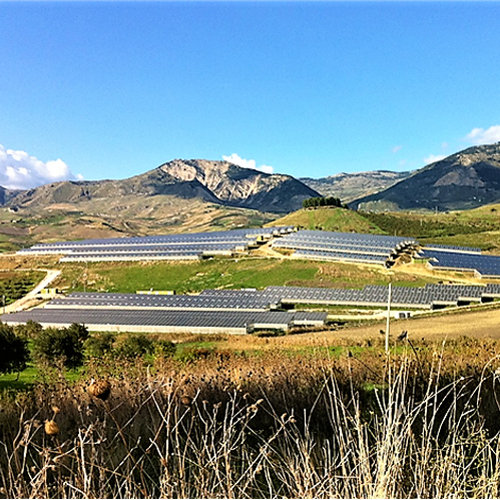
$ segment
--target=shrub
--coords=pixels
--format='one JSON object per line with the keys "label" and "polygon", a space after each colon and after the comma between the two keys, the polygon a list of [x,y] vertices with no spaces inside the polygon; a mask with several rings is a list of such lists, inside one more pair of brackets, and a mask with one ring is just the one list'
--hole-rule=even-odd
{"label": "shrub", "polygon": [[42,331],[34,341],[34,354],[38,362],[46,363],[53,366],[58,366],[62,364],[65,368],[73,369],[83,365],[84,357],[84,343],[89,336],[87,328],[83,325],[73,324],[69,327],[60,329],[54,328],[48,328]]}
{"label": "shrub", "polygon": [[169,357],[173,356],[176,352],[176,346],[172,341],[162,340],[161,341],[157,341],[155,344],[155,354],[159,356],[165,357]]}
{"label": "shrub", "polygon": [[115,336],[111,333],[107,332],[93,336],[92,336],[86,340],[84,345],[85,349],[85,354],[89,357],[103,357],[112,353]]}
{"label": "shrub", "polygon": [[330,197],[314,197],[303,200],[303,208],[308,208],[322,206],[333,206],[335,207],[344,208],[340,198]]}
{"label": "shrub", "polygon": [[118,352],[121,357],[128,358],[133,358],[145,355],[146,354],[152,354],[154,351],[154,342],[146,336],[141,334],[142,335],[129,335],[123,342],[119,348]]}
{"label": "shrub", "polygon": [[15,334],[14,328],[12,326],[0,323],[0,373],[20,372],[26,368],[26,363],[29,361],[30,357],[27,340]]}

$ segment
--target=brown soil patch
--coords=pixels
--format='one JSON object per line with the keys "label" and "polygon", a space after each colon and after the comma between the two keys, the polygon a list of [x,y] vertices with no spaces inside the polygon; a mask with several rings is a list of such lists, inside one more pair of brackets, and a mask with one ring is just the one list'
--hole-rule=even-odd
{"label": "brown soil patch", "polygon": [[[466,336],[480,338],[500,339],[500,308],[483,311],[466,311],[455,314],[446,314],[420,318],[416,317],[408,319],[391,321],[391,338],[397,337],[403,330],[407,330],[410,338],[432,340],[441,340]],[[299,346],[312,345],[320,343],[329,344],[343,343],[348,340],[353,341],[360,341],[372,338],[383,338],[379,330],[385,330],[386,322],[382,321],[366,326],[352,327],[322,332],[310,333],[302,335],[288,336],[280,338],[280,343],[291,346],[295,345]]]}

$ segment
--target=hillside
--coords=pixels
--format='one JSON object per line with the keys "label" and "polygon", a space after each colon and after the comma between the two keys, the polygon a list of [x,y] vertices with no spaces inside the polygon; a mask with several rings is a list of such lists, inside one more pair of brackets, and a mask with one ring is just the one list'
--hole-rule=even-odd
{"label": "hillside", "polygon": [[199,160],[174,160],[143,174],[122,180],[83,181],[77,182],[68,181],[53,183],[25,191],[11,191],[0,187],[0,251],[13,250],[39,242],[93,238],[217,230],[259,226],[272,220],[281,214],[301,208],[303,200],[319,194],[291,176],[266,174],[255,170],[242,168],[227,162]]}
{"label": "hillside", "polygon": [[392,212],[357,212],[387,234],[398,236],[411,236],[423,243],[430,242],[451,245],[478,247],[485,252],[500,255],[500,205],[489,205],[470,210],[454,211],[446,213],[437,213],[430,212],[426,213]]}
{"label": "hillside", "polygon": [[496,202],[500,200],[500,143],[473,147],[457,153],[414,172],[409,177],[378,193],[360,198],[349,204],[351,208],[367,210],[406,210],[423,209],[440,211],[469,209]]}
{"label": "hillside", "polygon": [[328,231],[350,232],[380,234],[384,232],[375,224],[371,222],[361,214],[351,210],[332,207],[319,207],[314,209],[304,209],[294,212],[267,224],[267,226],[274,226],[291,225],[302,228],[312,230],[318,229]]}
{"label": "hillside", "polygon": [[368,172],[350,173],[342,173],[318,179],[308,178],[299,178],[303,183],[325,196],[332,196],[340,198],[343,203],[349,203],[361,197],[376,193],[383,190],[408,177],[411,172],[373,171]]}
{"label": "hillside", "polygon": [[[175,196],[184,199],[198,199],[227,206],[248,208],[263,212],[286,213],[300,208],[304,199],[314,196],[319,196],[317,192],[290,176],[277,174],[267,174],[256,170],[243,168],[227,162],[200,160],[173,160],[143,174],[122,180],[82,181],[74,182],[68,181],[49,184],[33,189],[20,192],[8,197],[4,196],[3,204],[32,208],[43,208],[53,204],[69,203],[78,205],[87,201],[104,205],[117,199],[128,196],[140,197],[146,204],[149,197],[161,195]],[[0,203],[2,203],[2,193],[0,193]]]}
{"label": "hillside", "polygon": [[133,195],[110,200],[106,199],[81,201],[77,203],[52,204],[43,209],[21,208],[14,213],[7,208],[0,208],[0,251],[16,250],[40,242],[131,236],[225,230],[243,227],[258,227],[274,219],[277,215],[244,208],[230,207],[197,199],[183,199],[175,196],[161,195],[151,196],[146,199]]}

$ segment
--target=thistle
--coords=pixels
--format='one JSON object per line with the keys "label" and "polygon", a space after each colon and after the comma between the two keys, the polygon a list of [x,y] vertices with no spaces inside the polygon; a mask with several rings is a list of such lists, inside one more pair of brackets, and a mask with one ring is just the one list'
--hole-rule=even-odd
{"label": "thistle", "polygon": [[107,400],[110,394],[111,390],[111,384],[106,380],[101,380],[97,381],[92,379],[90,384],[87,388],[87,391],[90,395],[103,401]]}
{"label": "thistle", "polygon": [[57,435],[59,432],[59,428],[57,424],[54,420],[46,420],[45,423],[45,431],[47,435],[52,436]]}

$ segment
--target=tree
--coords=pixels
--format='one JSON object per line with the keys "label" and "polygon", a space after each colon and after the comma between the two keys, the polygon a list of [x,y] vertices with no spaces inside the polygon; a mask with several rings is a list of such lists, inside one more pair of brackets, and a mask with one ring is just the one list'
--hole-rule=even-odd
{"label": "tree", "polygon": [[25,324],[20,324],[15,326],[15,330],[16,334],[24,338],[33,339],[37,337],[42,332],[43,328],[40,324],[32,320],[28,320]]}
{"label": "tree", "polygon": [[16,335],[13,327],[9,325],[0,322],[0,373],[4,373],[19,372],[25,369],[30,357],[27,340]]}
{"label": "tree", "polygon": [[83,365],[84,357],[84,343],[89,336],[86,326],[74,323],[69,328],[48,328],[42,331],[34,341],[34,350],[35,358],[40,362],[44,362],[53,366],[57,366],[61,364],[66,368],[73,369]]}
{"label": "tree", "polygon": [[306,208],[322,206],[333,206],[342,208],[346,208],[342,204],[340,198],[330,197],[324,198],[326,197],[314,197],[303,200],[303,208]]}

